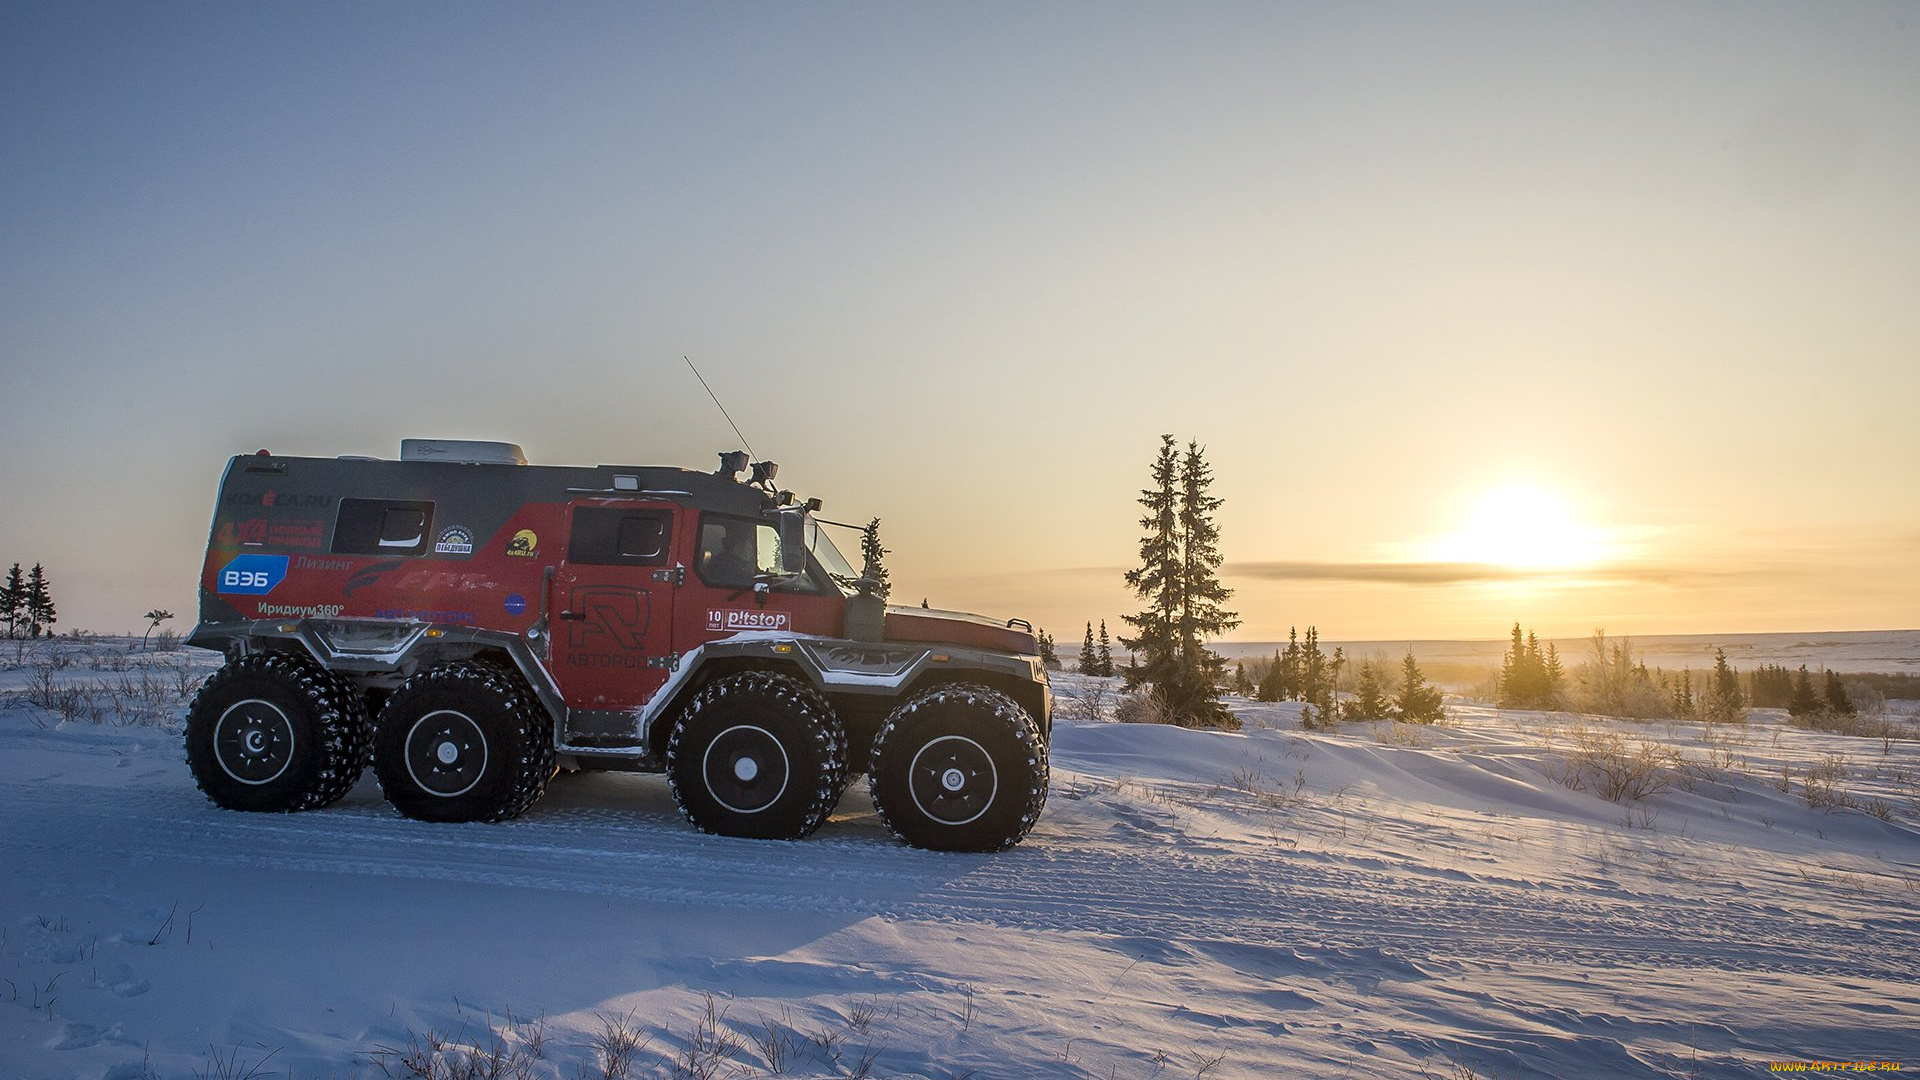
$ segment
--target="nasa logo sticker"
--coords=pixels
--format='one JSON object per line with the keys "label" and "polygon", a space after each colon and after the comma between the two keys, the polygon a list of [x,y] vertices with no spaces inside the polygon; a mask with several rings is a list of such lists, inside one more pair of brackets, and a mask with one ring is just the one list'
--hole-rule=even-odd
{"label": "nasa logo sticker", "polygon": [[525,612],[527,605],[523,595],[516,593],[507,596],[504,601],[504,610],[509,615],[520,615]]}
{"label": "nasa logo sticker", "polygon": [[434,547],[435,554],[471,554],[473,550],[473,537],[470,530],[461,526],[451,526],[444,529]]}
{"label": "nasa logo sticker", "polygon": [[510,556],[527,557],[532,557],[537,553],[538,535],[532,529],[521,529],[516,532],[506,546],[505,553]]}

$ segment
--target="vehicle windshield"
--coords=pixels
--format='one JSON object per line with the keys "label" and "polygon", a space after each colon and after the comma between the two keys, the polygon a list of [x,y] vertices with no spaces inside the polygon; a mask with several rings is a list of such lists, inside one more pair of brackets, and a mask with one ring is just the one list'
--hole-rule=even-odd
{"label": "vehicle windshield", "polygon": [[809,551],[819,562],[835,585],[849,596],[854,592],[853,582],[861,576],[859,571],[850,565],[817,520],[808,517],[806,535]]}

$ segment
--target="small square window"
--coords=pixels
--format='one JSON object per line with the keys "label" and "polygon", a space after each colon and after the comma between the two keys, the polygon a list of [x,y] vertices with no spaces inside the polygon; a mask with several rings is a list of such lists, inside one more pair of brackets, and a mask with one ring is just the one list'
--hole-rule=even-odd
{"label": "small square window", "polygon": [[431,501],[400,501],[345,498],[341,500],[332,547],[333,552],[343,554],[419,556],[430,549],[429,535],[434,508]]}

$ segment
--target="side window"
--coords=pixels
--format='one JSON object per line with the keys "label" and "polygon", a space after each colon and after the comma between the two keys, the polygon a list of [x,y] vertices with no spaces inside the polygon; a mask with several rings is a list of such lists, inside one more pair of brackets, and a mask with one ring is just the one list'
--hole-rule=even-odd
{"label": "side window", "polygon": [[418,556],[427,552],[434,507],[431,501],[402,501],[343,498],[340,503],[332,551],[341,554]]}
{"label": "side window", "polygon": [[721,587],[747,587],[753,584],[758,573],[773,573],[778,567],[778,532],[771,524],[752,519],[708,515],[702,518],[696,571],[705,584]]}
{"label": "side window", "polygon": [[668,564],[670,555],[671,512],[663,510],[642,510],[613,507],[578,507],[574,509],[567,561],[591,565],[658,566]]}

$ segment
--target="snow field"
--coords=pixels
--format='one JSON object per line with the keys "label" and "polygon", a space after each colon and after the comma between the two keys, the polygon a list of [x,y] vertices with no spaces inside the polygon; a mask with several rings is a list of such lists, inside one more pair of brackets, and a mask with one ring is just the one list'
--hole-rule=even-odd
{"label": "snow field", "polygon": [[[181,759],[177,694],[154,720],[96,689],[101,722],[26,702],[37,677],[61,687],[181,662],[204,675],[219,659],[191,652],[136,655],[125,673],[90,668],[125,643],[90,642],[53,674],[0,663],[0,1077],[515,1075],[565,1077],[625,1075],[847,1077],[1752,1076],[1773,1060],[1919,1060],[1920,756],[1914,743],[1799,730],[1769,715],[1719,729],[1453,706],[1448,726],[1349,724],[1332,733],[1299,731],[1296,706],[1233,702],[1247,729],[1227,734],[1070,719],[1106,681],[1058,675],[1053,794],[1036,830],[1020,848],[990,857],[919,852],[891,840],[858,783],[815,838],[795,844],[702,837],[681,820],[659,776],[563,775],[528,815],[503,825],[428,825],[395,816],[368,777],[331,810],[290,816],[225,813],[198,795]],[[1587,766],[1609,762],[1614,745],[1656,770],[1659,786],[1637,799],[1605,800]]]}

